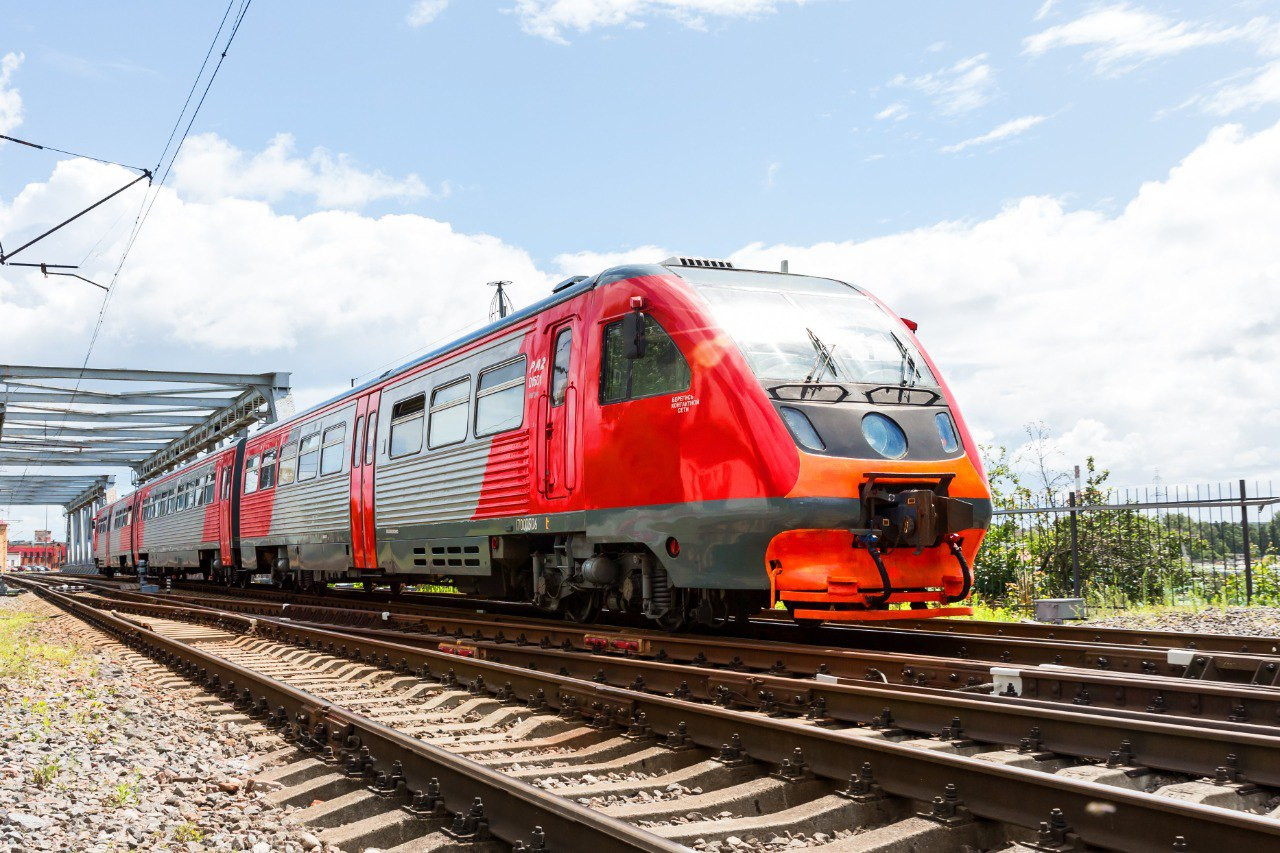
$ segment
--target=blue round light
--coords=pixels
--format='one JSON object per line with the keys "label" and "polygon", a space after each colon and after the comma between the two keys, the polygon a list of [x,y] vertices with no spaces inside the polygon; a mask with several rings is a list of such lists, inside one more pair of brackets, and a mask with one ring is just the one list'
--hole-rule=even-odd
{"label": "blue round light", "polygon": [[874,450],[885,458],[895,459],[903,457],[907,451],[907,441],[905,433],[892,419],[877,413],[868,413],[862,420],[863,435]]}

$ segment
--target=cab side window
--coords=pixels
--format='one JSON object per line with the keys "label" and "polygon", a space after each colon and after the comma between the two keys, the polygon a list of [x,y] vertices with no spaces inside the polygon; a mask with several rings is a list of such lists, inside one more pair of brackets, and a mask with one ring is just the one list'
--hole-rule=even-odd
{"label": "cab side window", "polygon": [[602,353],[600,398],[603,405],[688,390],[691,382],[691,372],[687,362],[674,342],[657,321],[647,314],[644,319],[645,353],[641,359],[626,359],[621,320],[605,327]]}
{"label": "cab side window", "polygon": [[557,407],[564,404],[569,382],[569,375],[572,344],[572,328],[565,328],[558,333],[555,341],[551,383],[551,407]]}

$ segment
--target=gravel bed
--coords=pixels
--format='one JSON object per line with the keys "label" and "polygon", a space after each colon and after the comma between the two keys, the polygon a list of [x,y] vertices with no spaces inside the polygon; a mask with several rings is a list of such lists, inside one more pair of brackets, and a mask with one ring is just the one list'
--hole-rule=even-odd
{"label": "gravel bed", "polygon": [[815,847],[851,838],[858,833],[852,830],[840,830],[830,834],[820,832],[812,834],[787,832],[783,834],[770,833],[766,836],[748,836],[744,838],[730,836],[723,841],[706,841],[700,838],[692,843],[692,848],[705,853],[722,853],[727,850],[736,853],[751,853]]}
{"label": "gravel bed", "polygon": [[0,600],[0,851],[100,851],[139,850],[292,852],[326,849],[307,828],[282,825],[288,810],[274,808],[264,801],[265,787],[253,784],[251,760],[282,745],[271,736],[256,747],[242,725],[220,720],[193,702],[151,684],[135,666],[139,659],[103,635],[30,594]]}
{"label": "gravel bed", "polygon": [[[656,788],[649,790],[643,790],[631,795],[608,794],[603,796],[578,798],[577,803],[594,808],[604,808],[612,806],[674,801],[689,796],[695,796],[703,793],[702,786],[690,788],[676,783],[672,783],[662,788]],[[680,821],[677,817],[676,822],[686,822],[706,819],[700,815],[697,817],[689,817],[684,821]],[[657,825],[664,822],[649,823],[641,821],[640,826]],[[729,812],[725,812],[723,816],[735,816]],[[689,813],[694,815],[699,813]]]}
{"label": "gravel bed", "polygon": [[[666,773],[650,773],[639,771],[627,771],[625,772],[587,773],[577,776],[568,775],[560,776],[549,776],[534,780],[531,784],[537,787],[549,790],[561,788],[612,782],[639,782],[659,778]],[[516,764],[511,766],[511,770],[537,769],[561,769],[565,764],[558,763],[549,768],[545,768],[538,763],[532,762],[527,765]]]}
{"label": "gravel bed", "polygon": [[1249,636],[1280,637],[1280,608],[1268,607],[1233,607],[1227,608],[1208,607],[1201,609],[1177,608],[1142,610],[1094,619],[1083,624],[1109,627],[1199,633],[1229,634]]}

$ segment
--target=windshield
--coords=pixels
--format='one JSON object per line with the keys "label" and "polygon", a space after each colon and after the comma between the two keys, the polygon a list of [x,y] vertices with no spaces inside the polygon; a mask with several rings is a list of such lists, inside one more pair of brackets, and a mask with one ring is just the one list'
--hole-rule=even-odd
{"label": "windshield", "polygon": [[759,379],[785,382],[829,382],[911,386],[936,384],[923,358],[899,324],[876,303],[855,288],[832,280],[790,275],[717,269],[679,268],[676,272],[691,283],[710,302],[716,319],[734,339]]}

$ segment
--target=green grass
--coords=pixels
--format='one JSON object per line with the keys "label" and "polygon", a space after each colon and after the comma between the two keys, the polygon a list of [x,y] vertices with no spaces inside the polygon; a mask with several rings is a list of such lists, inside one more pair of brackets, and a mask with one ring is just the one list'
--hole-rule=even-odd
{"label": "green grass", "polygon": [[28,773],[30,783],[36,787],[43,790],[53,783],[61,771],[61,759],[48,757]]}
{"label": "green grass", "polygon": [[135,804],[139,802],[136,782],[123,781],[114,786],[106,798],[107,804],[115,808],[121,808]]}
{"label": "green grass", "polygon": [[88,675],[93,671],[93,662],[82,647],[75,645],[65,646],[48,643],[41,638],[35,628],[38,620],[30,614],[24,613],[0,614],[0,677],[11,678],[26,682],[38,681],[47,676],[50,667],[67,670],[69,675]]}
{"label": "green grass", "polygon": [[204,831],[196,825],[188,822],[176,825],[172,830],[172,834],[173,840],[180,843],[193,842],[200,843],[204,841]]}

